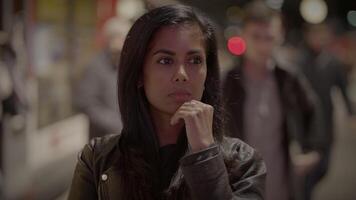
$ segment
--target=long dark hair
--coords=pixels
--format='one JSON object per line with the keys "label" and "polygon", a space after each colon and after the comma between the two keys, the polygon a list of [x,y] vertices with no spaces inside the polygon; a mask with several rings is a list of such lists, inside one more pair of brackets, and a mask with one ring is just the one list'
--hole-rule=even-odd
{"label": "long dark hair", "polygon": [[118,74],[118,98],[123,125],[120,141],[120,149],[121,153],[119,165],[122,170],[124,199],[152,199],[156,198],[154,193],[157,183],[153,182],[158,178],[151,176],[156,176],[155,169],[157,165],[158,143],[148,109],[148,103],[142,87],[138,87],[142,76],[144,61],[147,52],[148,46],[155,33],[163,27],[172,25],[187,24],[198,25],[203,34],[205,42],[207,70],[207,77],[205,83],[205,88],[201,101],[214,107],[213,132],[216,141],[219,142],[222,138],[220,95],[219,69],[216,38],[213,26],[206,17],[199,13],[191,7],[180,5],[170,5],[157,8],[150,11],[142,16],[134,23],[127,36],[122,51]]}

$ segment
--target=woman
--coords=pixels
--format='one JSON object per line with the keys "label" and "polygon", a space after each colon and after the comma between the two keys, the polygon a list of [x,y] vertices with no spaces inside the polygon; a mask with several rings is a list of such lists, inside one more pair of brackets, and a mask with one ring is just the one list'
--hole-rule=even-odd
{"label": "woman", "polygon": [[212,26],[205,18],[189,7],[178,5],[157,8],[147,13],[137,20],[129,32],[123,47],[119,69],[118,89],[119,103],[123,125],[121,134],[94,139],[84,149],[79,157],[72,184],[69,199],[123,199],[127,200],[154,199],[263,199],[264,181],[266,172],[264,163],[252,148],[238,140],[223,137],[220,114],[219,83],[219,72],[215,34]]}

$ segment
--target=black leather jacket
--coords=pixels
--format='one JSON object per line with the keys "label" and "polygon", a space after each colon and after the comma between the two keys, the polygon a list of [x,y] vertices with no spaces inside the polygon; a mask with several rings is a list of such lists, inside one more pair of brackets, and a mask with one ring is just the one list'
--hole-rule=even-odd
{"label": "black leather jacket", "polygon": [[[293,139],[297,140],[301,146],[305,151],[309,151],[313,150],[320,151],[326,146],[323,136],[323,130],[319,129],[318,123],[320,123],[321,115],[319,104],[319,102],[314,92],[310,87],[304,76],[299,76],[276,65],[273,71],[277,84],[282,111],[283,121],[282,130],[284,134],[283,136],[283,144],[285,149],[286,157],[289,157],[288,148],[289,142]],[[225,110],[227,114],[226,123],[226,135],[244,140],[246,139],[246,135],[244,133],[244,121],[243,112],[246,101],[246,92],[244,86],[244,79],[242,71],[242,66],[243,60],[237,67],[236,67],[228,72],[223,85],[224,99]]]}
{"label": "black leather jacket", "polygon": [[[320,110],[318,100],[303,76],[299,76],[276,65],[273,72],[277,85],[281,104],[282,116],[282,139],[281,144],[286,163],[285,164],[290,171],[291,168],[289,146],[291,141],[297,141],[304,152],[315,151],[322,152],[322,149],[326,146],[322,133],[323,133],[318,124],[320,121]],[[228,72],[223,85],[224,99],[225,110],[227,115],[225,127],[226,127],[226,135],[238,138],[242,140],[246,140],[246,135],[244,132],[244,108],[246,101],[246,93],[242,69],[243,61],[241,61],[240,64]],[[292,174],[288,174],[290,194],[294,194],[293,187],[293,178]]]}
{"label": "black leather jacket", "polygon": [[[169,187],[179,187],[183,180],[188,184],[190,196],[177,198],[180,199],[191,199],[210,200],[229,199],[242,200],[246,199],[257,200],[263,199],[266,171],[265,164],[255,150],[238,139],[224,137],[221,143],[212,146],[199,152],[185,155],[180,161],[180,166]],[[69,196],[69,200],[78,200],[111,199],[120,200],[120,189],[120,174],[117,167],[114,166],[114,160],[119,154],[119,135],[112,135],[101,138],[94,138],[90,144],[86,145],[81,153],[79,154],[78,161],[75,171]],[[167,197],[167,199],[178,199],[171,197]]]}

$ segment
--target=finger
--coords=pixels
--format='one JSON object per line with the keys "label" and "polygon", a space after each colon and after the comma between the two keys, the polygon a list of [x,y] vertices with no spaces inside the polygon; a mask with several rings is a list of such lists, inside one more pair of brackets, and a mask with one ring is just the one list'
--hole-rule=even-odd
{"label": "finger", "polygon": [[209,104],[191,106],[187,104],[187,105],[182,106],[179,110],[180,111],[184,111],[189,112],[194,119],[199,119],[204,121],[208,124],[212,123],[213,117],[213,112],[214,110],[212,106],[208,105]]}
{"label": "finger", "polygon": [[182,111],[191,112],[193,114],[198,114],[203,113],[205,112],[204,108],[205,109],[204,107],[194,106],[183,106],[177,110],[177,112]]}
{"label": "finger", "polygon": [[187,101],[189,102],[185,102],[184,105],[183,103],[181,107],[195,107],[199,105],[195,102],[193,101]]}
{"label": "finger", "polygon": [[172,125],[176,125],[179,121],[180,120],[185,120],[186,116],[191,115],[192,115],[192,111],[188,110],[185,110],[179,109],[172,117],[170,121],[171,126]]}
{"label": "finger", "polygon": [[189,102],[186,102],[179,107],[171,118],[170,123],[172,125],[173,125],[177,124],[182,117],[181,112],[190,112],[195,109],[194,108],[193,103],[191,101],[187,101]]}
{"label": "finger", "polygon": [[197,101],[192,100],[194,101],[187,102],[183,104],[180,108],[181,109],[185,109],[183,108],[189,109],[201,111],[205,111],[203,112],[207,111],[205,110],[210,111],[211,109],[213,107],[208,104],[205,104],[201,102]]}
{"label": "finger", "polygon": [[183,106],[190,107],[197,107],[203,109],[204,112],[208,112],[210,113],[211,111],[211,114],[214,110],[213,106],[211,106],[211,105],[200,102],[200,101],[193,100],[191,101],[187,104]]}
{"label": "finger", "polygon": [[[208,104],[205,104],[199,101],[194,100],[186,102],[179,107],[176,112],[172,117],[170,123],[172,125],[174,125],[178,123],[180,119],[183,119],[189,115],[190,116],[196,116],[200,118],[203,116],[209,116],[213,114],[213,110],[214,110],[212,106]],[[210,118],[206,118],[206,120],[211,121],[211,119]]]}

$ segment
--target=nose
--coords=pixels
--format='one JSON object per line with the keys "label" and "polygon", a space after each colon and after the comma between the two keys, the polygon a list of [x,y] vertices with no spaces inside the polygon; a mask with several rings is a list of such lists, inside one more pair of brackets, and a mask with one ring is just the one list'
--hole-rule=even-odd
{"label": "nose", "polygon": [[179,65],[174,75],[173,80],[175,82],[186,82],[190,79],[189,78],[184,65],[182,64],[180,65]]}

